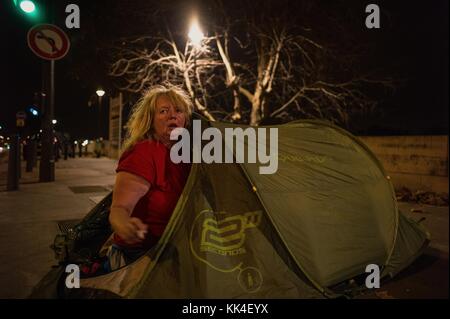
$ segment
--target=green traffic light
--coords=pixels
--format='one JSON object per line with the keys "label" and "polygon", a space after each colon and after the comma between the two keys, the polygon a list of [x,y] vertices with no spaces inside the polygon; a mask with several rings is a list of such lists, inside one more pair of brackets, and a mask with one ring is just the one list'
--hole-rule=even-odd
{"label": "green traffic light", "polygon": [[36,10],[36,6],[35,5],[32,1],[28,0],[22,0],[19,5],[22,10],[26,13],[28,14],[32,13]]}
{"label": "green traffic light", "polygon": [[35,2],[37,1],[25,0],[13,0],[15,7],[16,7],[25,15],[31,20],[35,22],[38,22],[42,18],[39,13],[39,5]]}

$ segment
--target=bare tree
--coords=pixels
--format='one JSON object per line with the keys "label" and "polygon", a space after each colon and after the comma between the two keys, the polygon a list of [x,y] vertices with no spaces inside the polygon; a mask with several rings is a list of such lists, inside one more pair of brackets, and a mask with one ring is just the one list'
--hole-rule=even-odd
{"label": "bare tree", "polygon": [[[312,25],[299,25],[298,16],[290,14],[290,10],[309,13],[316,9],[310,2],[300,5],[287,1],[276,2],[260,1],[257,6],[253,1],[244,1],[238,9],[227,8],[224,1],[216,0],[209,7],[211,17],[207,24],[213,35],[204,39],[200,50],[185,41],[182,51],[168,28],[164,36],[157,37],[143,36],[121,41],[115,49],[110,75],[118,79],[119,87],[130,92],[139,92],[146,86],[167,81],[185,86],[193,100],[196,110],[211,120],[222,119],[258,125],[263,119],[281,118],[285,121],[300,117],[323,118],[346,124],[353,110],[374,109],[378,101],[372,97],[374,92],[392,87],[392,80],[374,77],[357,67],[358,61],[331,49],[337,44],[324,41],[318,36]],[[275,18],[272,12],[278,12]]]}
{"label": "bare tree", "polygon": [[[188,41],[186,44],[184,50],[180,50],[170,34],[167,38],[155,37],[139,37],[132,40],[122,40],[119,47],[116,46],[116,55],[117,59],[111,66],[110,75],[119,79],[119,88],[123,90],[136,93],[141,92],[144,88],[157,83],[168,82],[175,84],[184,84],[193,100],[196,110],[212,121],[215,119],[206,107],[207,91],[202,85],[202,77],[206,76],[217,66],[222,63],[214,59],[209,49],[208,43],[212,40],[208,38],[204,40],[205,44],[202,48],[198,49],[194,48]],[[196,94],[197,89],[194,83],[198,83],[203,94]]]}
{"label": "bare tree", "polygon": [[[323,44],[316,39],[312,27],[299,25],[295,15],[289,14],[290,9],[299,12],[312,12],[311,4],[290,6],[291,2],[281,1],[281,5],[268,1],[257,2],[244,2],[242,9],[248,13],[242,20],[230,21],[229,16],[224,9],[222,2],[218,1],[219,15],[225,17],[222,21],[221,34],[216,33],[216,39],[221,58],[227,71],[227,86],[231,88],[235,98],[232,119],[241,119],[242,108],[236,96],[237,91],[246,101],[250,109],[249,123],[256,126],[263,119],[278,117],[290,120],[298,116],[307,117],[325,118],[333,121],[347,124],[352,110],[370,110],[376,107],[378,101],[369,95],[375,91],[387,88],[393,89],[393,80],[383,79],[360,71],[354,58],[333,51],[329,41]],[[229,39],[233,39],[243,51],[250,50],[250,55],[255,59],[248,59],[230,56],[228,48],[231,44]],[[243,29],[245,23],[245,32],[231,36],[232,30]],[[277,12],[275,18],[272,12]],[[223,47],[220,38],[224,43]]]}

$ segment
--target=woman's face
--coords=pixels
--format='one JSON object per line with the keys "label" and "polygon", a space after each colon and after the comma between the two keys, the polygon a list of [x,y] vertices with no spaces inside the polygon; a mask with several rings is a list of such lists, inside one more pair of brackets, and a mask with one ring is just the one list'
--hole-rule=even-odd
{"label": "woman's face", "polygon": [[172,130],[178,127],[185,127],[186,116],[181,107],[174,105],[168,97],[162,95],[157,98],[156,104],[156,111],[153,122],[153,129],[156,137],[163,142],[170,142],[170,134]]}

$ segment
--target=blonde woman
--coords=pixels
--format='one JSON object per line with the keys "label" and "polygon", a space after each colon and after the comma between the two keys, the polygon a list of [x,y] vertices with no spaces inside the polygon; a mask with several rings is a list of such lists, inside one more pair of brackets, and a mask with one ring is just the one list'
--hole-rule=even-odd
{"label": "blonde woman", "polygon": [[[174,164],[170,158],[170,148],[174,142],[170,140],[170,134],[173,129],[180,127],[186,127],[190,121],[191,113],[191,102],[187,94],[181,89],[177,87],[156,86],[149,89],[135,106],[127,125],[128,135],[124,145],[124,150],[118,164],[111,209],[109,219],[114,232],[114,244],[108,254],[110,258],[112,269],[122,266],[136,259],[156,243],[164,231],[183,189],[190,170],[190,164],[184,163]],[[121,260],[117,262],[117,254]]]}

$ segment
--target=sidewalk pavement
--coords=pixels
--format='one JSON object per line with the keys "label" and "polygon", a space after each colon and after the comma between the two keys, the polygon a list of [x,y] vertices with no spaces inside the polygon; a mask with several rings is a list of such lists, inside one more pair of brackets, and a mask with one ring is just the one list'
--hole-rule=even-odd
{"label": "sidewalk pavement", "polygon": [[51,265],[56,265],[53,251],[49,248],[58,232],[58,222],[83,218],[98,201],[109,193],[114,185],[116,161],[104,157],[100,158],[89,158],[85,157],[58,161],[55,166],[55,182],[39,183],[37,168],[31,173],[22,172],[22,178],[18,191],[6,192],[6,181],[5,174],[1,174],[6,163],[0,164],[0,208],[0,298],[26,298],[37,283],[50,269]]}
{"label": "sidewalk pavement", "polygon": [[[85,157],[58,161],[55,166],[55,182],[39,183],[37,169],[30,173],[23,172],[19,191],[6,192],[5,160],[0,165],[0,298],[26,298],[37,283],[49,270],[51,266],[56,264],[53,253],[49,247],[58,231],[58,222],[83,218],[95,204],[108,194],[114,184],[116,161],[103,157],[98,159]],[[392,280],[382,284],[381,288],[360,297],[368,298],[448,298],[449,208],[399,202],[399,209],[413,219],[418,220],[424,217],[423,225],[428,228],[432,236],[431,244],[422,255],[409,267]]]}

